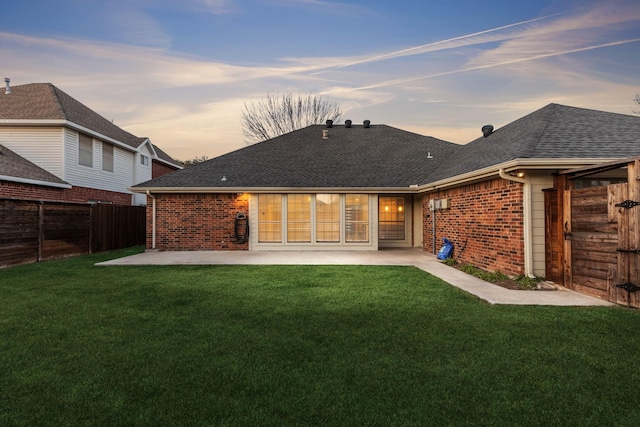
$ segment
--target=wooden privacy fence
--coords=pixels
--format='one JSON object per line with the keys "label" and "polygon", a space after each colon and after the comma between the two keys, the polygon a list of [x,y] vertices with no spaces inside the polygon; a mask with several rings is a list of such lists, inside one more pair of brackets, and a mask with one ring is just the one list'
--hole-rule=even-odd
{"label": "wooden privacy fence", "polygon": [[0,199],[0,267],[46,260],[65,256],[85,254],[145,244],[145,228],[146,224],[145,207],[137,206],[124,206],[101,204],[94,205],[54,202],[47,202]]}
{"label": "wooden privacy fence", "polygon": [[[579,189],[573,188],[571,175],[557,177],[556,189],[545,193],[546,244],[547,278],[574,290],[623,305],[640,308],[640,159],[610,166],[626,166],[627,182]],[[593,167],[595,172],[607,171],[606,166]]]}

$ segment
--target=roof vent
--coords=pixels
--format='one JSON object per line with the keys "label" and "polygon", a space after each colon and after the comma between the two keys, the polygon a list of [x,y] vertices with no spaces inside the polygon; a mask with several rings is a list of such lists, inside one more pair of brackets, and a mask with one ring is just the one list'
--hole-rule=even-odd
{"label": "roof vent", "polygon": [[369,128],[370,126],[370,122],[371,124],[370,120],[364,120],[363,124],[364,128]]}
{"label": "roof vent", "polygon": [[328,139],[329,137],[329,131],[325,129],[325,130],[322,131],[322,139]]}
{"label": "roof vent", "polygon": [[345,127],[347,128],[351,128],[352,122],[351,120],[345,120]]}
{"label": "roof vent", "polygon": [[326,120],[326,127],[328,128],[332,128],[333,124],[333,120]]}
{"label": "roof vent", "polygon": [[5,95],[11,94],[10,82],[10,78],[6,77],[5,78],[6,88]]}
{"label": "roof vent", "polygon": [[494,129],[495,128],[491,125],[486,125],[481,128],[483,135],[484,139],[485,138],[492,134]]}

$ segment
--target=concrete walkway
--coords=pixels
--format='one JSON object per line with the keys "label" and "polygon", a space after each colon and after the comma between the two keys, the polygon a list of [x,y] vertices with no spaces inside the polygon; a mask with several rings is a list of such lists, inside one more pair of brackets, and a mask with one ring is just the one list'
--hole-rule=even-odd
{"label": "concrete walkway", "polygon": [[533,291],[511,290],[489,283],[441,263],[435,256],[419,249],[385,249],[376,251],[205,251],[171,252],[148,251],[143,253],[96,264],[100,266],[130,265],[394,265],[415,266],[451,284],[492,304],[574,306],[614,306],[612,303],[562,288],[556,291]]}

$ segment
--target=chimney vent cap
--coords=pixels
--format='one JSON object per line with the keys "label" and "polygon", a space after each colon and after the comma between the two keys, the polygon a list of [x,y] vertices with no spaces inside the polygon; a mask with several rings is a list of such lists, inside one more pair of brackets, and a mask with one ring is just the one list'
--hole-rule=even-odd
{"label": "chimney vent cap", "polygon": [[495,128],[491,125],[486,125],[481,128],[483,135],[484,139],[485,138],[492,134],[494,129]]}

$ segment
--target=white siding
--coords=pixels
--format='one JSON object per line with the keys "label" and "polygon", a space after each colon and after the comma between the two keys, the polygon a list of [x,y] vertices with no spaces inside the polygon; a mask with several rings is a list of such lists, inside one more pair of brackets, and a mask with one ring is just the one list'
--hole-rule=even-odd
{"label": "white siding", "polygon": [[532,223],[532,242],[533,274],[540,277],[545,277],[545,231],[544,194],[542,190],[553,187],[553,175],[542,172],[535,173],[530,174],[531,191]]}
{"label": "white siding", "polygon": [[102,141],[93,138],[93,167],[82,166],[78,164],[78,133],[72,130],[65,129],[65,174],[64,179],[72,185],[131,194],[127,187],[133,185],[135,153],[124,150],[118,147],[114,147],[114,172],[102,171]]}
{"label": "white siding", "polygon": [[[134,177],[132,185],[138,184],[152,179],[152,153],[147,143],[142,146],[138,148],[140,152],[136,154],[132,171],[134,171]],[[146,204],[146,194],[134,194],[134,199],[133,203],[136,205],[142,205]],[[141,162],[141,156],[147,156],[148,162],[145,166]]]}
{"label": "white siding", "polygon": [[57,127],[29,128],[15,127],[3,128],[0,128],[0,143],[16,153],[62,179],[64,179],[63,160],[64,151],[63,146],[63,127]]}

